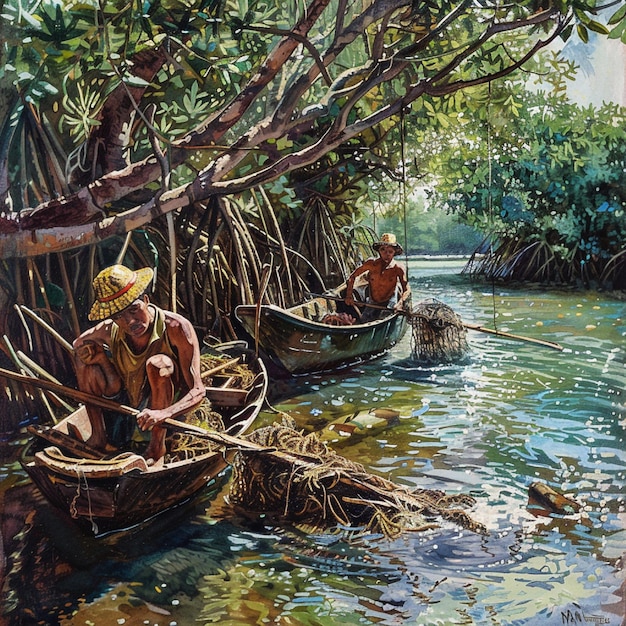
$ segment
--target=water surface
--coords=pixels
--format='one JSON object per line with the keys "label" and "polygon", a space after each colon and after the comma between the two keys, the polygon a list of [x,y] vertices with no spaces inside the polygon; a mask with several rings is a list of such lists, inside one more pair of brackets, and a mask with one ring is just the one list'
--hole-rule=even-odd
{"label": "water surface", "polygon": [[[207,490],[202,499],[133,534],[97,541],[79,534],[35,493],[11,455],[17,444],[5,452],[0,493],[3,500],[2,531],[6,565],[3,595],[6,624],[148,624],[189,626],[199,624],[369,625],[500,624],[622,624],[625,611],[623,559],[626,548],[624,485],[626,476],[624,451],[626,360],[626,304],[600,293],[554,292],[475,285],[457,273],[461,263],[412,262],[409,270],[415,300],[434,297],[448,304],[467,322],[490,325],[507,332],[559,342],[563,352],[470,330],[468,355],[462,362],[423,368],[411,358],[411,333],[387,357],[333,374],[300,378],[290,384],[273,385],[282,394],[272,401],[276,409],[290,414],[304,431],[319,431],[331,421],[360,410],[383,407],[400,411],[400,423],[364,437],[344,437],[332,444],[339,453],[400,484],[474,495],[477,503],[469,513],[488,527],[489,535],[482,536],[451,525],[390,540],[378,536],[316,535],[237,519],[227,504],[228,476]],[[537,480],[574,497],[583,507],[578,514],[558,516],[529,505],[527,487]],[[278,416],[266,410],[260,423],[271,423]]]}

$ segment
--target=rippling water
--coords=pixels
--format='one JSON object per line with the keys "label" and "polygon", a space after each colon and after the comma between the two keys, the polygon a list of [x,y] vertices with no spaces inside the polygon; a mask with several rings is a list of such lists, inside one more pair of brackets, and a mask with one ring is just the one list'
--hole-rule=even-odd
{"label": "rippling water", "polygon": [[[474,495],[478,504],[469,512],[490,529],[486,537],[450,525],[389,540],[376,536],[309,535],[292,529],[254,526],[234,518],[224,499],[228,476],[206,492],[203,500],[129,536],[97,541],[76,534],[34,493],[15,462],[3,465],[3,536],[5,548],[4,620],[17,624],[264,624],[299,625],[372,624],[622,624],[625,611],[623,558],[626,551],[624,492],[625,470],[626,304],[595,293],[522,291],[473,285],[457,273],[459,266],[412,262],[410,272],[415,301],[432,296],[451,306],[468,323],[494,324],[502,331],[560,342],[563,352],[470,330],[468,356],[460,364],[422,368],[411,359],[410,335],[385,358],[334,374],[300,379],[283,389],[274,406],[291,414],[303,430],[320,430],[336,418],[376,407],[394,408],[402,414],[399,423],[365,437],[345,437],[333,444],[340,454],[364,464],[370,470],[405,485]],[[583,507],[576,515],[549,515],[528,503],[528,486],[538,480],[574,497]],[[262,415],[265,424],[276,418],[269,412]]]}

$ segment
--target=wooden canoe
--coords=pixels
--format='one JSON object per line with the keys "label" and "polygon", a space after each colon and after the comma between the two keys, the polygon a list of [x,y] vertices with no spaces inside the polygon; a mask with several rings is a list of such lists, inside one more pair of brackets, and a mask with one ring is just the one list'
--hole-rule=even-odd
{"label": "wooden canoe", "polygon": [[365,323],[357,322],[351,325],[335,325],[322,321],[329,315],[337,314],[337,300],[320,296],[285,310],[272,304],[261,305],[259,312],[256,305],[239,305],[234,314],[254,343],[258,334],[258,344],[264,355],[281,369],[291,374],[300,374],[335,369],[342,366],[355,364],[384,354],[400,341],[407,329],[407,317],[390,310],[388,315]]}
{"label": "wooden canoe", "polygon": [[[75,438],[76,431],[85,439],[89,437],[90,429],[86,408],[82,406],[49,430],[39,427],[39,435],[25,447],[21,459],[22,465],[36,486],[52,504],[98,536],[133,527],[189,500],[198,493],[228,466],[230,453],[222,449],[209,450],[201,449],[188,458],[166,458],[165,462],[149,466],[143,457],[132,452],[120,451],[104,459],[89,458]],[[211,408],[220,414],[228,434],[239,436],[249,430],[261,409],[267,393],[268,378],[264,364],[250,350],[238,350],[239,362],[251,370],[252,380],[245,392],[245,400],[241,402],[242,394],[224,387],[224,403],[220,401],[219,390],[223,385],[211,385]]]}

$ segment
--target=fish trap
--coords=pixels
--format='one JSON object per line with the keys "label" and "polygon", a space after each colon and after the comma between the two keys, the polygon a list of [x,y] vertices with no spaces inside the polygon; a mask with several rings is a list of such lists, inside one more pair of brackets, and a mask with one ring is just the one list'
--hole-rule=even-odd
{"label": "fish trap", "polygon": [[411,350],[412,358],[421,362],[432,363],[450,362],[462,358],[468,350],[467,337],[467,331],[460,317],[447,305],[435,299],[427,299],[417,304],[409,315],[409,322],[412,329]]}

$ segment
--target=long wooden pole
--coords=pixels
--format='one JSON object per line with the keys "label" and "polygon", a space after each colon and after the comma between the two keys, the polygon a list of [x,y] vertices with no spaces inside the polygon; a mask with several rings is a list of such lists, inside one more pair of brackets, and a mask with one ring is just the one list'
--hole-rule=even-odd
{"label": "long wooden pole", "polygon": [[60,335],[51,325],[46,322],[33,311],[24,305],[15,305],[22,312],[27,314],[30,318],[41,326],[56,339],[59,343],[69,354],[73,354],[73,345]]}
{"label": "long wooden pole", "polygon": [[130,415],[137,415],[139,411],[131,407],[120,404],[112,400],[98,396],[55,382],[49,380],[21,374],[0,367],[0,377],[2,377],[29,385],[61,394],[87,404],[91,404],[106,409],[116,411]]}
{"label": "long wooden pole", "polygon": [[[139,410],[129,406],[121,404],[112,400],[85,392],[75,388],[66,386],[58,382],[18,373],[0,367],[0,376],[12,380],[43,389],[61,394],[87,404],[91,404],[101,408],[136,416],[139,412]],[[202,374],[203,378],[212,375],[229,366],[234,365],[239,361],[239,358],[235,358],[218,365]]]}
{"label": "long wooden pole", "polygon": [[[273,447],[267,447],[223,432],[211,431],[173,419],[166,419],[162,422],[166,427],[181,432],[190,433],[226,447],[251,454],[265,454],[300,470],[315,469],[321,465],[318,457],[295,451],[283,451]],[[390,506],[397,506],[399,501],[410,505],[422,507],[426,504],[419,494],[415,494],[378,476],[379,485],[375,485],[369,480],[338,474],[340,482],[358,491],[359,498],[354,501],[360,504],[367,504],[368,500],[387,501]],[[138,415],[138,410],[119,403],[49,381],[22,375],[0,368],[0,376],[28,384],[63,393],[75,399],[131,415]],[[477,532],[487,533],[481,525],[477,525]]]}
{"label": "long wooden pole", "polygon": [[[555,342],[510,333],[484,327],[478,324],[469,323],[462,321],[462,326],[467,329],[486,333],[505,338],[533,343],[561,351],[564,350],[562,346]],[[383,305],[379,305],[355,301],[354,306],[363,307],[381,310],[387,310],[411,318],[417,318],[430,319],[422,314],[401,310],[390,309]],[[320,297],[333,301],[344,302],[343,298],[320,294],[309,294],[316,297]]]}
{"label": "long wooden pole", "polygon": [[[138,415],[140,411],[132,407],[55,382],[17,373],[0,367],[0,376],[12,380],[43,389],[63,394],[78,401],[121,413],[134,416]],[[228,445],[251,451],[261,451],[276,450],[273,448],[265,448],[257,444],[223,433],[211,431],[172,419],[165,419],[164,424],[173,429],[199,435],[223,445]]]}
{"label": "long wooden pole", "polygon": [[259,352],[259,340],[260,318],[262,300],[269,281],[271,269],[271,265],[266,263],[263,266],[260,282],[259,292],[256,305],[255,318],[255,353],[258,358]]}

